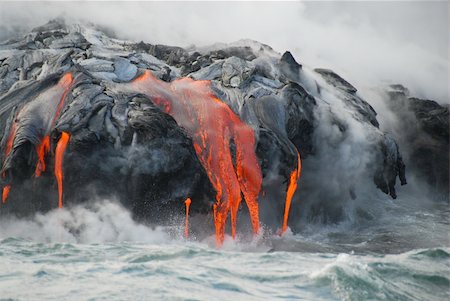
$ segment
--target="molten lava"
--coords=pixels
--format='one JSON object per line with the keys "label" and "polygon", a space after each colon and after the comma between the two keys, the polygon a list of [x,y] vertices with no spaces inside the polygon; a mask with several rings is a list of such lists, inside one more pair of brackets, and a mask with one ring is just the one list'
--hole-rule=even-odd
{"label": "molten lava", "polygon": [[[160,80],[147,70],[143,75],[137,78],[131,83],[130,88],[148,96],[153,102],[170,115],[191,135],[197,156],[205,170],[216,192],[216,198],[214,218],[217,244],[221,245],[224,239],[226,221],[230,212],[231,217],[231,236],[235,239],[237,215],[241,201],[241,192],[243,195],[249,211],[254,233],[259,233],[259,209],[257,199],[261,188],[262,176],[255,152],[255,134],[252,128],[241,120],[228,106],[215,96],[212,90],[210,81],[204,80],[195,81],[189,78],[181,78],[169,83]],[[232,140],[236,146],[235,163],[229,146]]]}
{"label": "molten lava", "polygon": [[8,197],[11,187],[10,185],[7,185],[3,187],[2,194],[2,203],[6,203],[6,201]]}
{"label": "molten lava", "polygon": [[288,219],[291,204],[292,198],[297,188],[297,183],[301,173],[301,162],[300,155],[297,151],[297,168],[295,169],[291,172],[288,186],[286,195],[285,206],[283,222],[282,229],[282,234],[284,234],[287,229]]}
{"label": "molten lava", "polygon": [[64,92],[63,93],[56,107],[56,110],[51,123],[51,128],[53,128],[56,123],[56,122],[60,115],[63,107],[64,107],[65,100],[70,89],[73,83],[73,76],[71,72],[64,74],[58,83],[58,86],[62,88]]}
{"label": "molten lava", "polygon": [[45,156],[50,150],[50,138],[49,133],[55,125],[59,117],[64,106],[65,100],[70,89],[73,83],[73,76],[71,72],[64,74],[58,82],[57,87],[58,88],[62,89],[62,94],[56,106],[51,122],[50,126],[47,130],[40,142],[36,147],[36,151],[38,158],[38,160],[35,171],[35,177],[39,177],[46,169]]}
{"label": "molten lava", "polygon": [[45,158],[46,154],[50,151],[50,138],[47,134],[41,141],[39,145],[36,146],[36,151],[38,156],[38,160],[35,171],[35,176],[38,177],[46,170]]}
{"label": "molten lava", "polygon": [[57,180],[58,190],[58,207],[62,209],[63,191],[63,159],[66,148],[70,138],[69,134],[65,132],[62,132],[59,140],[56,147],[55,154],[55,171],[54,169],[55,176]]}
{"label": "molten lava", "polygon": [[189,198],[188,197],[185,201],[186,212],[185,225],[185,238],[187,239],[189,235],[189,211],[191,203],[191,199]]}

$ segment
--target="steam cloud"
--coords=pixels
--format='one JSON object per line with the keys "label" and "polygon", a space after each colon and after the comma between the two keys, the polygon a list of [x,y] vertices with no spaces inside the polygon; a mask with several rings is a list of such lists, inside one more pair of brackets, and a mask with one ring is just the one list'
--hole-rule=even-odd
{"label": "steam cloud", "polygon": [[[448,2],[388,2],[337,3],[333,2],[299,2],[267,3],[235,2],[229,3],[209,2],[121,2],[96,3],[90,2],[65,3],[23,2],[0,2],[0,39],[6,38],[21,30],[26,31],[59,16],[72,21],[86,21],[110,28],[121,38],[173,45],[184,46],[194,44],[198,46],[221,42],[231,42],[244,38],[254,39],[270,45],[280,52],[290,50],[301,62],[314,67],[330,68],[354,84],[363,95],[367,89],[387,81],[404,84],[415,96],[434,99],[441,103],[449,103],[448,90],[448,45],[449,29]],[[383,108],[378,103],[374,103],[375,109]]]}
{"label": "steam cloud", "polygon": [[59,242],[82,243],[108,243],[128,241],[133,242],[158,243],[166,242],[170,239],[168,233],[161,228],[157,228],[153,229],[144,225],[136,223],[132,218],[131,213],[116,202],[103,200],[95,202],[88,206],[76,206],[69,208],[56,209],[44,214],[37,214],[31,219],[17,219],[13,217],[2,218],[0,222],[0,240],[9,237],[19,237],[40,242]]}

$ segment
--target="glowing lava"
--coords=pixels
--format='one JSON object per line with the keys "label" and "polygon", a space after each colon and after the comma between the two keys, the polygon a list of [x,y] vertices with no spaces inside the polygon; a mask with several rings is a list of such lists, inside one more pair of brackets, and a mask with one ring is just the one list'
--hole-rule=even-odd
{"label": "glowing lava", "polygon": [[58,190],[58,197],[59,195],[58,203],[58,207],[62,209],[63,191],[63,159],[66,148],[70,138],[69,134],[65,132],[62,132],[59,140],[56,147],[55,154],[55,171],[54,169],[55,176],[57,180]]}
{"label": "glowing lava", "polygon": [[50,138],[47,134],[42,140],[40,144],[36,146],[36,151],[38,156],[38,160],[35,171],[35,176],[37,177],[41,176],[42,172],[46,171],[45,156],[50,150]]}
{"label": "glowing lava", "polygon": [[191,199],[189,198],[188,197],[185,201],[186,212],[185,225],[185,238],[187,239],[189,235],[189,211],[191,203]]}
{"label": "glowing lava", "polygon": [[10,185],[7,185],[3,187],[2,194],[2,203],[6,203],[6,201],[8,197],[11,187]]}
{"label": "glowing lava", "polygon": [[[216,198],[214,218],[217,244],[222,245],[224,238],[226,221],[230,212],[231,217],[231,228],[232,238],[236,237],[236,223],[242,192],[249,211],[254,233],[259,233],[259,209],[257,199],[261,188],[262,176],[255,152],[255,135],[253,129],[239,118],[228,106],[215,96],[210,86],[210,81],[202,80],[195,81],[189,78],[181,78],[169,83],[160,80],[147,70],[143,75],[135,79],[131,84],[131,89],[136,90],[150,98],[157,105],[170,115],[191,135],[197,156],[205,170],[216,192]],[[230,148],[231,141],[233,141],[236,148],[235,166]]]}
{"label": "glowing lava", "polygon": [[58,83],[58,86],[62,88],[64,91],[56,107],[56,110],[51,123],[51,128],[53,128],[56,123],[56,122],[60,115],[63,107],[64,107],[64,103],[71,86],[72,86],[73,82],[73,76],[71,72],[64,74]]}
{"label": "glowing lava", "polygon": [[282,230],[282,234],[284,234],[287,229],[288,219],[292,198],[297,188],[297,183],[301,173],[301,162],[300,155],[297,151],[297,168],[295,169],[291,172],[288,186],[286,195],[285,206],[283,221]]}
{"label": "glowing lava", "polygon": [[63,93],[56,105],[55,109],[50,125],[40,142],[36,147],[36,151],[38,158],[38,160],[35,171],[35,177],[39,177],[46,169],[45,156],[50,150],[50,138],[49,133],[55,125],[60,115],[66,99],[68,93],[73,82],[73,76],[71,72],[64,74],[58,82],[57,87],[62,89]]}
{"label": "glowing lava", "polygon": [[[21,108],[16,115],[11,125],[5,147],[5,155],[3,163],[2,178],[6,178],[5,162],[15,146],[15,143],[23,144],[25,139],[16,139],[16,135],[20,132],[22,138],[24,133],[33,133],[32,135],[39,139],[39,142],[31,141],[35,146],[37,157],[37,162],[34,173],[36,177],[40,177],[46,169],[45,157],[50,152],[50,135],[60,115],[65,102],[66,97],[69,92],[74,80],[72,73],[68,72],[61,77],[57,84],[44,91]],[[10,184],[3,189],[2,198],[4,203],[9,195]]]}

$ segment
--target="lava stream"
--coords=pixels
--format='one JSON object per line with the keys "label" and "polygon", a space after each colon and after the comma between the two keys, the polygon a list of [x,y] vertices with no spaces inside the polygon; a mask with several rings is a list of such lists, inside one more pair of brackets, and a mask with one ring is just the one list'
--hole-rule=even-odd
{"label": "lava stream", "polygon": [[58,207],[62,209],[63,191],[63,159],[66,148],[70,138],[70,136],[67,132],[62,132],[59,140],[56,147],[55,154],[55,171],[54,169],[55,176],[57,180],[58,190]]}
{"label": "lava stream", "polygon": [[301,162],[300,155],[297,151],[297,168],[295,169],[291,172],[288,186],[286,195],[285,206],[283,221],[282,230],[282,234],[284,234],[285,233],[287,229],[288,219],[290,209],[292,198],[297,188],[297,183],[301,173]]}
{"label": "lava stream", "polygon": [[50,126],[47,130],[40,142],[36,147],[36,151],[38,158],[38,160],[35,171],[35,177],[39,177],[46,169],[45,156],[50,150],[50,138],[49,133],[55,125],[59,117],[64,106],[65,100],[70,89],[73,83],[73,76],[71,72],[64,74],[58,82],[57,87],[62,88],[62,94],[57,104],[56,103],[55,111],[51,120]]}
{"label": "lava stream", "polygon": [[[147,96],[158,106],[173,117],[190,135],[198,158],[205,170],[216,193],[214,220],[216,232],[216,241],[219,246],[223,243],[226,223],[229,213],[231,217],[231,232],[234,239],[236,235],[236,228],[237,216],[242,194],[249,210],[254,233],[259,233],[259,207],[257,199],[261,188],[262,176],[255,152],[256,139],[253,129],[245,123],[223,102],[215,96],[211,88],[211,82],[206,80],[195,80],[188,78],[181,78],[169,83],[159,80],[150,71],[146,70],[143,75],[135,79],[129,87]],[[230,148],[230,141],[234,141],[236,148],[235,168]]]}
{"label": "lava stream", "polygon": [[185,223],[185,238],[187,239],[189,235],[189,211],[191,203],[191,199],[189,198],[188,197],[185,201],[186,212]]}
{"label": "lava stream", "polygon": [[11,187],[11,185],[7,185],[3,187],[2,194],[2,203],[6,203],[6,201],[8,197]]}
{"label": "lava stream", "polygon": [[56,110],[51,123],[51,128],[53,128],[61,113],[62,109],[64,106],[65,100],[70,89],[73,83],[73,74],[69,72],[69,73],[64,74],[60,80],[59,79],[58,86],[59,86],[64,89],[64,91],[56,107]]}
{"label": "lava stream", "polygon": [[37,146],[36,147],[36,151],[38,156],[38,160],[35,171],[35,176],[37,177],[41,176],[42,172],[44,172],[46,169],[45,157],[46,155],[50,150],[50,138],[47,134],[41,141],[39,145]]}

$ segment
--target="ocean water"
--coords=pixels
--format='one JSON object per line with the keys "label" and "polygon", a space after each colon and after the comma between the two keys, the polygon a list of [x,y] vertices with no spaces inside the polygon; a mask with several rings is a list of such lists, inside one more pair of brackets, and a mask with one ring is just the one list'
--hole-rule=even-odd
{"label": "ocean water", "polygon": [[387,209],[382,217],[365,222],[351,221],[336,225],[308,225],[300,234],[289,233],[283,237],[263,234],[251,240],[242,238],[234,241],[227,237],[223,248],[215,248],[214,237],[182,239],[182,229],[155,227],[137,224],[126,210],[115,202],[101,202],[96,206],[56,210],[26,219],[4,218],[0,221],[0,300],[387,300],[450,300],[450,248],[448,242],[449,217],[448,204],[444,202],[430,206],[407,207],[404,203],[390,201],[382,206]]}

